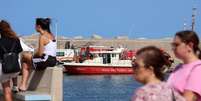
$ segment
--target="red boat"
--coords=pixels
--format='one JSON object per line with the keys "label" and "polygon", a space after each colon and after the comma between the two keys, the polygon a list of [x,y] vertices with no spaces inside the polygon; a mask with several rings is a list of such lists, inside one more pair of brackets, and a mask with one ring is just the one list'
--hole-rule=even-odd
{"label": "red boat", "polygon": [[131,67],[131,60],[135,53],[135,51],[128,51],[123,48],[106,48],[102,46],[90,46],[86,48],[81,48],[79,54],[76,59],[75,62],[64,62],[64,66],[65,68],[64,72],[68,73],[69,74],[131,74],[133,73],[133,69]]}

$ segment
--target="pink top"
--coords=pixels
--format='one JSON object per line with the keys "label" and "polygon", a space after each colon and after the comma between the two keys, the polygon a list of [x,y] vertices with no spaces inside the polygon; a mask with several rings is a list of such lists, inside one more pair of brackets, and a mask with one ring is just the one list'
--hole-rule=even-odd
{"label": "pink top", "polygon": [[[132,98],[132,101],[173,101],[173,96],[176,100],[177,101],[185,101],[185,99],[177,92],[176,92],[169,87],[166,83],[162,82],[161,83],[155,84],[148,84],[136,90],[135,93]],[[174,96],[173,94],[174,91]]]}
{"label": "pink top", "polygon": [[201,76],[200,78],[201,72],[201,60],[200,60],[187,64],[183,64],[179,65],[177,70],[172,73],[171,74],[167,81],[168,85],[172,86],[174,89],[181,93],[185,92],[183,91],[185,90],[189,90],[194,92],[198,94],[199,96],[198,100],[196,101],[201,101]]}

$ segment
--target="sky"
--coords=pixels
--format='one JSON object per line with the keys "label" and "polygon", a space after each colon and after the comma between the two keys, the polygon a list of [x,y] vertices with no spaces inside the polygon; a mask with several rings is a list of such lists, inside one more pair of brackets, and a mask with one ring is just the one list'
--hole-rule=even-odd
{"label": "sky", "polygon": [[62,36],[71,37],[78,36],[89,37],[93,34],[97,34],[105,38],[112,38],[116,36],[127,36],[131,39],[140,38],[144,37],[147,38],[153,38],[174,37],[175,32],[183,30],[184,24],[185,22],[190,29],[191,24],[192,8],[197,6],[196,19],[195,30],[201,38],[201,0],[1,0],[0,13],[0,19],[4,19],[8,21],[11,25],[14,30],[20,35],[30,35],[36,33],[35,28],[35,18],[40,17],[47,17],[52,18],[52,32],[58,35]]}

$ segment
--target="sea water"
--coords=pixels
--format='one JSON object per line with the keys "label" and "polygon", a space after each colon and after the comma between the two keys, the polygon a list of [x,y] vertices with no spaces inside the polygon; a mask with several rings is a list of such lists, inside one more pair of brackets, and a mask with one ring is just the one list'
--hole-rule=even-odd
{"label": "sea water", "polygon": [[141,86],[141,84],[140,84],[133,79],[132,75],[64,75],[64,93],[63,91],[64,97],[64,101],[130,101],[131,98],[136,88]]}

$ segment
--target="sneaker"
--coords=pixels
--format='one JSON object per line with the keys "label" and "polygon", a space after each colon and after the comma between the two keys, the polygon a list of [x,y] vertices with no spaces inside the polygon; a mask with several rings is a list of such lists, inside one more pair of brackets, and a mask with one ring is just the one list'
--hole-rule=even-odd
{"label": "sneaker", "polygon": [[19,91],[18,87],[17,86],[13,86],[12,89],[13,94],[14,93],[18,93]]}

